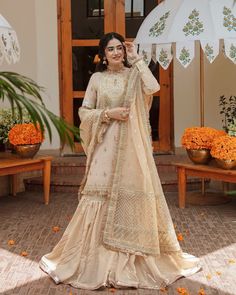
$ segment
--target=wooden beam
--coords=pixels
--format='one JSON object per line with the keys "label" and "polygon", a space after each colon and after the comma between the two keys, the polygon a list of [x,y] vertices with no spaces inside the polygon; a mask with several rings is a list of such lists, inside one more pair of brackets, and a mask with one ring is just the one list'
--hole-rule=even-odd
{"label": "wooden beam", "polygon": [[98,46],[99,42],[99,40],[97,39],[87,39],[85,40],[72,40],[72,46]]}
{"label": "wooden beam", "polygon": [[115,31],[114,17],[115,7],[116,1],[112,0],[104,0],[104,33],[112,32]]}
{"label": "wooden beam", "polygon": [[62,90],[61,88],[63,102],[62,107],[62,116],[68,123],[73,124],[73,94],[72,83],[68,83],[68,81],[73,81],[72,72],[72,45],[71,38],[72,40],[71,23],[71,8],[70,1],[66,0],[61,0],[61,16],[60,20],[61,24],[61,37],[63,41],[61,45],[61,51],[62,49],[61,58],[61,67],[62,75],[61,73],[62,85]]}
{"label": "wooden beam", "polygon": [[125,25],[125,1],[123,0],[117,0],[113,2],[117,3],[116,4],[115,11],[115,31],[123,36],[127,35],[126,34]]}

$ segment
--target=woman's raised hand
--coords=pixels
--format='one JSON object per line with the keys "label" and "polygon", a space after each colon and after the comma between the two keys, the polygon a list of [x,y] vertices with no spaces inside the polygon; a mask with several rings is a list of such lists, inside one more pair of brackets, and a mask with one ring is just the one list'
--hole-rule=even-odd
{"label": "woman's raised hand", "polygon": [[118,107],[114,108],[107,110],[107,114],[109,118],[120,121],[127,121],[129,117],[130,109],[126,107]]}
{"label": "woman's raised hand", "polygon": [[123,44],[125,46],[126,50],[127,58],[133,60],[137,59],[138,57],[139,59],[139,56],[136,49],[135,44],[132,42],[125,41]]}

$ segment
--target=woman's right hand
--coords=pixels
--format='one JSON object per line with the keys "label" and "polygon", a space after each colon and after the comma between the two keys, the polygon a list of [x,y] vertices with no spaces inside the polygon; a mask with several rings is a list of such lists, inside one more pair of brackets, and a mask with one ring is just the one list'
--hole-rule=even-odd
{"label": "woman's right hand", "polygon": [[115,108],[114,108],[107,110],[107,114],[109,118],[120,121],[127,121],[129,117],[129,115],[130,109],[126,107],[117,107]]}

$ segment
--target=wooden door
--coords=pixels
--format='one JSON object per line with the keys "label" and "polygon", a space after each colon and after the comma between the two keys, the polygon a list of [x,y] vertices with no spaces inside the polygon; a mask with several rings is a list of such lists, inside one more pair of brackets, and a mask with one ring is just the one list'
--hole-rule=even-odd
{"label": "wooden door", "polygon": [[[160,0],[88,0],[58,0],[59,63],[60,67],[60,91],[61,115],[67,122],[79,125],[78,109],[82,104],[85,91],[90,77],[95,70],[95,57],[97,53],[99,40],[104,33],[115,31],[125,36],[126,40],[132,40],[134,39],[140,25],[145,17],[156,5]],[[173,113],[172,100],[172,65],[168,70],[164,70],[152,61],[150,67],[154,74],[157,78],[161,86],[161,90],[155,94],[151,111],[150,112],[150,120],[152,128],[152,133],[154,152],[165,153],[173,151]],[[76,152],[82,152],[81,144],[76,143]]]}

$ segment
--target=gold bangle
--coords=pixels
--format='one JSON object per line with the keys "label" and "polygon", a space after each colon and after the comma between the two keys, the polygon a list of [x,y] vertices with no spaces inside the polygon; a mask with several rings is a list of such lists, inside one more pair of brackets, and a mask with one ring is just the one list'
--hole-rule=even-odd
{"label": "gold bangle", "polygon": [[108,114],[108,110],[105,110],[104,113],[104,120],[106,123],[110,123],[111,118],[110,118]]}

